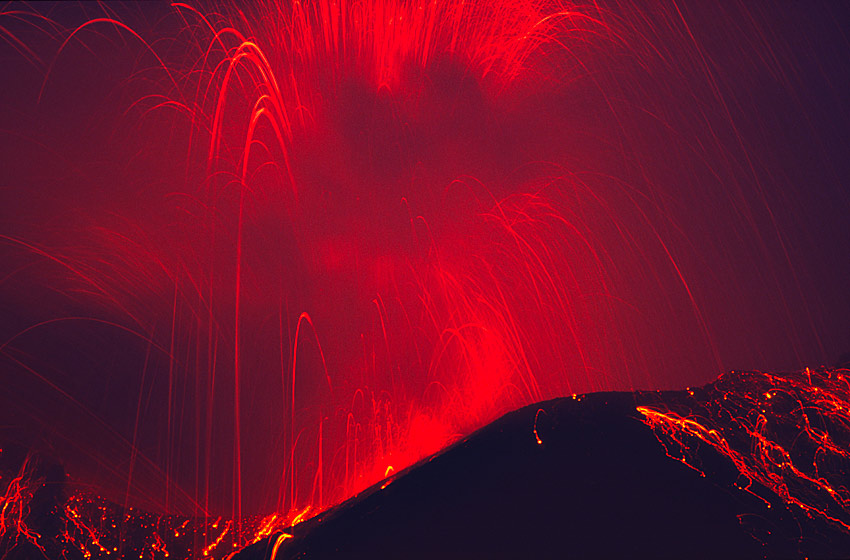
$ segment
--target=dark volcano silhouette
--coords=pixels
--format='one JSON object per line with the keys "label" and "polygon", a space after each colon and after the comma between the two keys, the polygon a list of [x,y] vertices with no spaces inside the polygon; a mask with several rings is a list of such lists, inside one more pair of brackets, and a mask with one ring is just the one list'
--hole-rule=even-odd
{"label": "dark volcano silhouette", "polygon": [[232,540],[237,525],[231,521],[162,516],[124,509],[99,498],[59,491],[64,479],[58,465],[30,469],[31,486],[22,519],[32,537],[7,531],[1,543],[4,559],[142,557],[227,559],[238,542],[256,542],[233,555],[234,560],[345,559],[684,558],[850,558],[850,403],[850,370],[832,369],[785,374],[727,373],[703,388],[663,392],[601,393],[551,400],[514,411],[446,449],[316,517],[269,536],[254,519]]}
{"label": "dark volcano silhouette", "polygon": [[[439,455],[404,472],[391,481],[289,530],[278,548],[275,560],[340,558],[405,559],[464,558],[837,558],[850,557],[850,536],[839,524],[820,515],[801,515],[799,506],[789,506],[772,490],[754,480],[745,480],[729,458],[704,442],[691,445],[689,458],[700,467],[688,466],[645,422],[636,405],[664,402],[667,407],[686,407],[695,414],[695,403],[725,396],[722,378],[694,397],[694,391],[655,393],[601,393],[544,402],[510,413]],[[238,553],[237,560],[270,558],[277,537],[273,536]],[[756,377],[739,374],[724,382],[735,384],[742,393],[762,390]],[[847,482],[846,464],[832,463],[835,477]],[[727,424],[740,421],[729,415]]]}

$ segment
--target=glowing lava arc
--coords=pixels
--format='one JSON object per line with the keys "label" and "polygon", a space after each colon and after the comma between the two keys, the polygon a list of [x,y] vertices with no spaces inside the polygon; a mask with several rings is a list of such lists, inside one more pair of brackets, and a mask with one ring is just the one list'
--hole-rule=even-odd
{"label": "glowing lava arc", "polygon": [[[282,396],[289,410],[283,442],[288,464],[283,470],[277,508],[289,512],[310,503],[316,512],[383,479],[391,464],[401,469],[446,446],[457,437],[515,407],[571,390],[571,376],[555,377],[543,390],[534,372],[554,366],[565,373],[577,366],[589,372],[588,339],[576,321],[583,293],[607,293],[602,250],[589,240],[580,215],[563,214],[544,191],[566,189],[580,199],[596,196],[565,177],[547,177],[531,184],[487,186],[459,175],[479,172],[442,155],[426,164],[420,158],[433,156],[417,144],[439,135],[457,136],[461,120],[472,119],[475,127],[485,124],[475,113],[500,100],[544,46],[561,49],[570,36],[606,28],[602,22],[582,12],[541,3],[491,2],[319,2],[259,5],[244,32],[209,24],[210,38],[196,90],[205,92],[195,113],[211,123],[205,208],[234,217],[223,229],[236,263],[219,263],[235,281],[226,312],[210,307],[208,321],[232,320],[235,517],[241,516],[243,470],[241,396],[246,359],[265,352],[246,340],[246,332],[256,332],[256,309],[269,304],[278,310]],[[301,272],[281,272],[281,278],[264,277],[264,269],[285,271],[293,259],[280,260],[258,247],[270,234],[257,228],[278,219],[283,255],[298,254],[299,266],[320,286],[305,299]],[[299,353],[304,342],[314,344],[327,380],[327,391],[312,381],[302,390]],[[197,280],[202,301],[222,299],[220,282]],[[363,310],[343,304],[350,297],[374,304],[362,317],[339,317]],[[352,296],[324,301],[325,294],[340,292],[340,285],[358,287]],[[296,310],[303,305],[292,337],[283,309]],[[424,166],[428,180],[409,191],[405,185]],[[300,391],[315,418],[298,415]],[[303,319],[310,320],[311,341],[302,340],[299,333]],[[187,6],[176,5],[190,17],[201,17]],[[317,371],[314,355],[303,371]],[[468,210],[446,210],[460,201]]]}
{"label": "glowing lava arc", "polygon": [[[599,195],[553,166],[529,179],[478,178],[498,156],[481,151],[493,120],[512,118],[512,107],[538,78],[528,68],[566,58],[568,40],[607,29],[600,19],[559,5],[521,2],[342,2],[319,0],[312,2],[265,2],[246,13],[206,14],[183,2],[172,6],[186,40],[164,50],[115,17],[92,18],[70,29],[47,68],[40,99],[49,99],[67,53],[107,29],[141,44],[139,57],[153,64],[138,75],[161,76],[158,86],[131,104],[142,126],[160,125],[165,117],[186,156],[182,178],[166,186],[167,216],[129,208],[123,224],[110,228],[99,215],[83,237],[92,254],[48,250],[8,237],[70,272],[68,292],[90,293],[92,314],[79,320],[115,325],[148,346],[138,360],[144,365],[132,432],[127,503],[137,464],[157,464],[166,480],[164,510],[192,508],[195,514],[230,513],[236,534],[245,512],[318,512],[441,449],[465,433],[522,404],[605,381],[590,372],[605,369],[587,353],[599,336],[578,324],[607,295],[605,250],[591,238],[584,216],[557,198],[594,205]],[[165,408],[161,458],[150,462],[139,450],[145,438],[145,386],[157,384],[158,370],[168,371],[165,387],[156,389]],[[159,153],[140,136],[139,159]],[[543,386],[536,371],[553,371]],[[463,152],[478,149],[479,162]],[[188,458],[181,447],[198,450]],[[583,379],[564,373],[578,369]]]}
{"label": "glowing lava arc", "polygon": [[[20,74],[3,98],[4,202],[1,206],[0,361],[9,394],[0,394],[0,426],[14,423],[15,438],[45,443],[79,483],[97,484],[99,493],[121,506],[203,519],[187,526],[173,519],[145,537],[138,554],[177,554],[170,532],[198,537],[191,550],[215,557],[380,485],[390,492],[404,469],[515,408],[563,395],[698,383],[727,364],[753,364],[777,351],[777,363],[811,364],[828,354],[812,302],[820,292],[820,261],[821,243],[797,234],[797,201],[816,199],[762,186],[787,172],[762,145],[781,116],[807,127],[809,113],[785,107],[760,119],[750,115],[737,76],[787,87],[796,71],[745,5],[722,32],[740,36],[727,56],[678,2],[643,11],[631,3],[577,7],[559,0],[268,0],[242,9],[165,5],[0,8],[0,36]],[[802,463],[760,416],[728,408],[732,401],[769,409],[804,391],[793,378],[774,381],[779,392],[755,376],[764,396],[737,396],[715,406],[738,417],[759,460],[703,417],[644,402],[639,411],[675,458],[699,470],[687,450],[697,439],[730,459],[746,481],[756,481],[812,517],[846,525],[846,490],[821,475],[823,457],[843,462],[842,445],[818,422],[842,417],[846,398],[821,386],[816,415],[797,415],[815,457]],[[28,485],[19,475],[6,488],[1,522],[33,546],[43,541],[24,524]],[[78,503],[64,514],[68,546],[97,555],[105,538]],[[545,410],[534,417],[533,442],[547,449]],[[757,334],[752,325],[783,325]]]}

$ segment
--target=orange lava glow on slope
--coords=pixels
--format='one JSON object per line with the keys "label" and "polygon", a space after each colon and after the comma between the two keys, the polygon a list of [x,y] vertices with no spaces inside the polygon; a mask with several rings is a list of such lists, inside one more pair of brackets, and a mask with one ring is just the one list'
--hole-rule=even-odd
{"label": "orange lava glow on slope", "polygon": [[771,508],[769,491],[775,494],[792,512],[827,521],[850,532],[850,492],[844,485],[846,468],[850,463],[850,371],[843,369],[806,371],[784,375],[755,372],[734,372],[723,376],[706,390],[699,388],[693,405],[685,405],[689,410],[659,405],[636,407],[646,424],[652,428],[670,456],[702,473],[696,452],[702,444],[710,446],[733,463],[740,475],[737,487],[764,500],[766,507]]}

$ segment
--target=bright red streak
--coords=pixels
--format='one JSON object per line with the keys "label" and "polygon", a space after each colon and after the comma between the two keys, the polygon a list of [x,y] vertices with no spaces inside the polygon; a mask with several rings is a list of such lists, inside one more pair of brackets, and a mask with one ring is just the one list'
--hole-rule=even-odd
{"label": "bright red streak", "polygon": [[[48,433],[79,480],[97,479],[114,502],[205,519],[195,551],[217,554],[308,517],[392,476],[517,406],[578,392],[679,383],[679,370],[696,382],[727,364],[756,364],[776,345],[786,362],[810,363],[826,354],[803,267],[791,259],[807,247],[783,222],[773,198],[786,200],[795,217],[794,196],[768,192],[755,168],[764,166],[771,181],[784,172],[745,144],[746,107],[686,9],[677,3],[643,11],[630,4],[579,7],[562,1],[269,0],[241,11],[172,4],[155,30],[110,6],[67,23],[18,9],[0,11],[0,34],[39,76],[27,102],[72,123],[53,132],[73,138],[55,158],[70,162],[42,181],[43,152],[11,199],[29,201],[38,211],[2,221],[2,304],[14,303],[0,342],[3,365],[26,381],[11,395],[39,394],[32,426]],[[843,457],[843,443],[805,412],[798,435],[817,447],[810,470],[759,416],[740,419],[757,459],[702,417],[645,405],[640,413],[668,445],[668,454],[698,469],[683,450],[696,438],[730,459],[746,480],[758,481],[808,514],[847,524],[825,497],[844,507],[847,493],[819,475],[824,458]],[[742,31],[755,66],[786,83],[794,74],[776,44],[760,44]],[[35,544],[22,522],[27,495],[20,480],[7,488],[2,522]],[[100,552],[101,526],[80,520],[70,509],[66,536],[85,550]],[[166,535],[191,533],[170,526],[150,531],[144,553],[178,554]],[[812,401],[818,417],[841,419],[847,400],[835,391]],[[786,395],[759,379],[765,397],[746,397],[752,406],[778,406]],[[765,333],[759,345],[745,336],[780,317],[787,331]],[[23,19],[49,48],[4,25]],[[74,121],[74,101],[91,97],[97,108]],[[771,137],[756,120],[749,138]],[[98,81],[94,67],[121,75]],[[797,317],[808,316],[812,333],[804,332]]]}

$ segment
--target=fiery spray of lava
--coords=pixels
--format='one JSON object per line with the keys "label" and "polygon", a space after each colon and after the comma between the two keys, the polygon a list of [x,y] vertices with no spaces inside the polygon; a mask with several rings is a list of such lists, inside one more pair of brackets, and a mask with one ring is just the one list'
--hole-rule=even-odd
{"label": "fiery spray of lava", "polygon": [[[143,51],[165,92],[139,96],[133,104],[144,122],[185,117],[187,166],[185,190],[175,195],[177,214],[162,222],[148,215],[124,225],[87,228],[94,255],[82,247],[44,249],[11,236],[6,241],[65,270],[75,287],[109,310],[116,318],[62,317],[56,321],[101,321],[141,339],[146,358],[167,368],[164,417],[166,479],[184,479],[185,464],[173,446],[187,443],[183,431],[193,432],[204,487],[194,507],[210,509],[211,484],[230,473],[234,519],[242,518],[244,477],[263,476],[267,487],[280,487],[276,503],[263,499],[261,507],[288,511],[334,503],[438,450],[458,436],[512,408],[570,388],[570,375],[542,389],[533,370],[556,365],[563,372],[577,365],[589,372],[577,309],[586,292],[606,293],[602,249],[590,239],[581,213],[552,203],[549,191],[569,191],[574,200],[594,202],[595,194],[562,171],[486,184],[477,174],[493,162],[491,154],[471,168],[465,150],[481,149],[491,116],[507,113],[501,98],[544,47],[566,51],[564,40],[605,31],[605,25],[584,13],[547,4],[374,2],[351,3],[265,4],[250,14],[209,15],[185,4],[174,4],[174,16],[182,20],[194,66],[170,65],[157,46],[114,17],[91,18],[64,34],[58,55],[47,65],[39,98],[44,104],[65,50],[104,28],[141,43]],[[147,364],[138,394],[130,460],[131,476],[139,458],[137,441]],[[247,445],[244,439],[266,432],[268,445]],[[256,453],[279,457],[258,463]],[[163,507],[174,508],[169,489]]]}
{"label": "fiery spray of lava", "polygon": [[[84,480],[109,479],[100,489],[120,504],[234,519],[227,532],[205,533],[205,548],[245,533],[239,525],[248,512],[293,517],[334,504],[404,468],[510,409],[549,397],[608,388],[684,383],[674,372],[707,377],[731,359],[756,360],[771,344],[755,344],[730,326],[731,307],[762,323],[799,316],[810,318],[811,328],[792,322],[774,344],[799,361],[824,354],[804,274],[793,262],[777,208],[766,192],[724,91],[729,87],[712,67],[678,5],[649,10],[627,5],[605,8],[516,0],[425,2],[270,1],[242,9],[176,3],[147,17],[136,7],[56,7],[51,13],[4,7],[2,32],[25,79],[26,110],[39,111],[64,141],[68,161],[44,171],[24,155],[14,218],[3,220],[4,301],[15,301],[0,340],[4,366],[22,403],[38,400],[38,411],[12,401],[7,408],[32,424]],[[784,60],[767,41],[751,48],[753,59]],[[789,270],[796,286],[779,285]],[[766,68],[787,80],[772,61]],[[677,51],[690,62],[675,66]],[[667,45],[652,35],[675,37]]]}
{"label": "fiery spray of lava", "polygon": [[[578,23],[602,25],[577,12],[536,5],[440,3],[354,3],[270,4],[245,20],[246,31],[217,26],[188,6],[176,5],[181,16],[199,22],[202,60],[175,94],[188,100],[165,102],[192,116],[193,135],[209,146],[203,190],[198,194],[187,247],[205,254],[196,264],[177,254],[177,264],[161,264],[174,286],[175,308],[190,299],[208,332],[202,342],[211,389],[223,362],[232,396],[234,517],[242,517],[243,435],[258,430],[245,413],[244,387],[266,357],[278,363],[282,399],[272,406],[288,429],[281,439],[283,462],[277,508],[284,510],[333,503],[438,450],[461,434],[520,404],[543,397],[532,368],[547,363],[541,349],[532,347],[531,335],[558,354],[551,360],[565,368],[584,346],[572,308],[578,296],[589,290],[605,291],[598,251],[577,225],[552,207],[545,192],[555,186],[522,184],[519,194],[497,195],[477,179],[458,177],[451,154],[429,154],[440,135],[456,136],[458,152],[482,139],[464,139],[458,125],[487,126],[480,112],[517,78],[528,58]],[[168,354],[189,344],[174,339],[186,331],[173,325]],[[270,321],[275,337],[259,336]],[[567,177],[551,177],[549,183],[571,184]],[[151,267],[168,259],[153,252]],[[274,22],[256,29],[249,21]],[[207,418],[207,439],[216,422]],[[306,399],[312,412],[298,413]],[[411,178],[419,184],[408,193]]]}

